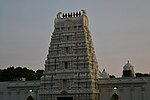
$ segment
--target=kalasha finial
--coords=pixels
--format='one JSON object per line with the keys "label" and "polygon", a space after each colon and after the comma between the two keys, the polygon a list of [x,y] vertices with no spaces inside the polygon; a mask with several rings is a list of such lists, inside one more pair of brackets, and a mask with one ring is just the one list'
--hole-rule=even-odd
{"label": "kalasha finial", "polygon": [[73,12],[73,16],[74,18],[76,14],[74,13],[76,12]]}
{"label": "kalasha finial", "polygon": [[85,14],[86,16],[86,11],[85,10],[81,10],[84,16]]}
{"label": "kalasha finial", "polygon": [[76,12],[76,16],[78,16],[78,12]]}
{"label": "kalasha finial", "polygon": [[65,17],[64,12],[62,16],[64,18]]}
{"label": "kalasha finial", "polygon": [[105,72],[105,70],[104,68],[102,72]]}
{"label": "kalasha finial", "polygon": [[79,12],[79,16],[81,16],[81,12]]}
{"label": "kalasha finial", "polygon": [[[84,10],[82,10],[78,12],[65,13],[60,12],[57,14],[57,18],[66,18],[75,17],[79,17],[83,15],[86,15],[86,11]],[[81,11],[82,11],[82,12],[81,13]],[[62,15],[61,16],[61,14],[62,14]]]}
{"label": "kalasha finial", "polygon": [[65,19],[67,17],[67,13],[65,13]]}
{"label": "kalasha finial", "polygon": [[58,14],[57,12],[57,18],[62,18],[59,16],[63,13],[61,12],[59,12]]}
{"label": "kalasha finial", "polygon": [[68,13],[68,17],[70,17],[70,13]]}
{"label": "kalasha finial", "polygon": [[72,11],[70,15],[72,18],[73,13],[72,15]]}

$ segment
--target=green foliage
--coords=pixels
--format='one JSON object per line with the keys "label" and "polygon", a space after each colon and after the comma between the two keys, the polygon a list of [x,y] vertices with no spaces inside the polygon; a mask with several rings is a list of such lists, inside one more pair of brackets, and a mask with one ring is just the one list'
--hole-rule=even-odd
{"label": "green foliage", "polygon": [[0,81],[10,81],[19,80],[21,78],[26,78],[26,80],[40,80],[40,78],[43,74],[43,70],[37,70],[36,72],[32,70],[28,69],[25,67],[24,68],[20,67],[15,68],[12,66],[13,67],[9,67],[6,69],[2,69],[4,70],[0,69]]}
{"label": "green foliage", "polygon": [[142,74],[144,73],[135,73],[136,77],[150,77],[150,74],[146,73]]}
{"label": "green foliage", "polygon": [[40,80],[41,76],[43,76],[43,70],[37,70],[36,72],[36,76],[37,80]]}
{"label": "green foliage", "polygon": [[113,75],[110,75],[109,78],[117,78]]}

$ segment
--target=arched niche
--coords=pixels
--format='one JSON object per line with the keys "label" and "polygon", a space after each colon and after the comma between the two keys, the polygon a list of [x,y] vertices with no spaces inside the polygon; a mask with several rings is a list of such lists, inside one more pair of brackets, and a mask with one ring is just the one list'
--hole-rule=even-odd
{"label": "arched niche", "polygon": [[31,95],[29,96],[28,97],[26,100],[34,100],[34,99]]}
{"label": "arched niche", "polygon": [[119,96],[115,93],[111,96],[111,100],[119,100]]}

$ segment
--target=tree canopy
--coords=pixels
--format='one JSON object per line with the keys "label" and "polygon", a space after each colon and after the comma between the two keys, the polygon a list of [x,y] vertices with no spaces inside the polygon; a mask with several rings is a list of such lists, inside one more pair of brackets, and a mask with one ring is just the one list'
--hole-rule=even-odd
{"label": "tree canopy", "polygon": [[8,67],[7,69],[0,69],[0,81],[12,81],[19,80],[21,78],[25,78],[27,80],[40,80],[40,78],[43,74],[43,70],[38,69],[37,71],[34,71],[30,69],[27,69],[25,66],[24,68],[20,67],[16,67],[16,69],[13,65],[12,67]]}
{"label": "tree canopy", "polygon": [[150,77],[150,74],[146,73],[142,74],[144,73],[135,73],[136,77]]}

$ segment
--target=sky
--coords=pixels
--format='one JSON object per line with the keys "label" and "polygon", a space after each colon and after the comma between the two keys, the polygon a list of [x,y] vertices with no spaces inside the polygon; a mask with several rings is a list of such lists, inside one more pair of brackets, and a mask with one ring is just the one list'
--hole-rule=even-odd
{"label": "sky", "polygon": [[133,66],[134,66],[135,72],[148,73],[150,72],[150,5],[150,0],[79,0],[19,0],[0,0],[0,69],[6,68],[10,66],[17,66],[26,67],[35,70],[40,69],[44,69],[44,65],[48,51],[49,45],[51,40],[51,36],[54,29],[54,20],[58,12],[62,12],[64,13],[80,11],[83,9],[86,10],[89,20],[89,28],[92,35],[93,42],[99,67],[101,71],[105,68],[108,73],[112,75],[121,76],[122,74],[123,66],[127,63],[128,59]]}

